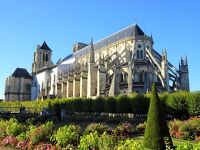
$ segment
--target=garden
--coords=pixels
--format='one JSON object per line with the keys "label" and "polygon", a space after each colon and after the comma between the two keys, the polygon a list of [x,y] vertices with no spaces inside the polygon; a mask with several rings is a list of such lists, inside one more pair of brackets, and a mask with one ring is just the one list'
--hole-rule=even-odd
{"label": "garden", "polygon": [[[60,99],[40,101],[24,102],[0,102],[0,109],[4,107],[23,107],[25,110],[24,114],[20,116],[15,116],[11,114],[1,117],[0,122],[0,137],[1,145],[15,149],[22,149],[57,150],[61,149],[76,150],[76,149],[83,150],[139,150],[147,149],[153,145],[162,145],[164,144],[166,149],[189,150],[196,150],[200,149],[200,96],[200,92],[189,92],[179,91],[181,92],[169,93],[160,93],[158,100],[153,103],[152,96],[156,99],[155,95],[151,93],[143,95],[135,93],[127,95],[120,95],[116,97],[99,97],[95,100],[89,99]],[[163,109],[157,109],[160,111],[150,111],[161,105]],[[36,116],[27,115],[27,109],[31,113],[36,114]],[[41,113],[44,109],[48,112],[44,115]],[[171,143],[171,147],[167,147],[167,143]],[[63,118],[62,111],[66,112]],[[151,138],[153,134],[155,138]],[[2,110],[6,113],[7,110]]]}
{"label": "garden", "polygon": [[[130,123],[127,122],[121,123],[116,126],[112,128],[110,126],[103,123],[90,123],[84,128],[77,124],[67,124],[60,126],[58,126],[51,121],[49,121],[43,124],[39,124],[35,125],[33,122],[34,119],[29,119],[23,123],[18,122],[16,119],[12,118],[8,120],[0,120],[0,137],[2,146],[6,146],[11,147],[17,149],[28,149],[51,150],[49,149],[55,150],[64,148],[70,150],[80,149],[81,150],[110,150],[114,149],[119,150],[133,150],[135,149],[140,150],[144,149],[142,144],[144,131],[145,127],[145,123],[134,126]],[[170,133],[173,138],[174,145],[176,145],[178,150],[181,149],[196,149],[200,148],[200,137],[199,139],[200,131],[200,118],[191,118],[183,123],[179,120],[170,121],[169,124],[170,129]],[[196,124],[192,124],[193,121]],[[187,142],[187,140],[191,142]]]}

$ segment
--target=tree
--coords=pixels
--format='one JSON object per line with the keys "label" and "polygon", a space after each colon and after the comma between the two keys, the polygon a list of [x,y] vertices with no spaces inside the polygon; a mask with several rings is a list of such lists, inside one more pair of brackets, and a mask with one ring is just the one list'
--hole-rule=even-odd
{"label": "tree", "polygon": [[157,93],[157,91],[155,83],[153,83],[152,87],[152,91],[151,95],[149,111],[148,112],[147,124],[146,125],[143,143],[146,148],[158,150],[162,150],[166,149],[166,146],[173,147],[173,145],[169,132],[169,128],[168,128],[163,109]]}

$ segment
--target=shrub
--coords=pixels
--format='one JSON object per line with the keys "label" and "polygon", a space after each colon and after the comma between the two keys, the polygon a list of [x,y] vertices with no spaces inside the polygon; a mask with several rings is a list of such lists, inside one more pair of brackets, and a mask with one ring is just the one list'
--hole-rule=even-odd
{"label": "shrub", "polygon": [[24,132],[20,133],[16,138],[19,140],[17,141],[24,141],[28,140],[28,137],[26,132]]}
{"label": "shrub", "polygon": [[127,139],[127,140],[119,142],[119,143],[116,149],[119,150],[144,150],[144,148],[142,144],[142,143],[134,141],[136,140]]}
{"label": "shrub", "polygon": [[57,132],[53,135],[54,140],[55,138],[56,144],[56,145],[61,147],[64,148],[68,145],[77,145],[78,143],[78,142],[80,135],[80,127],[75,125],[66,125],[64,126],[59,128]]}
{"label": "shrub", "polygon": [[74,103],[72,99],[68,100],[66,103],[62,104],[62,105],[66,111],[68,115],[69,114],[74,114],[74,105],[73,107]]}
{"label": "shrub", "polygon": [[29,139],[31,143],[31,144],[36,145],[34,144],[38,144],[38,143],[43,141],[44,142],[49,141],[53,131],[53,122],[48,122],[45,124],[43,124],[38,127],[35,128],[33,127],[32,126],[28,134]]}
{"label": "shrub", "polygon": [[151,149],[156,149],[160,150],[165,149],[165,144],[164,137],[168,137],[170,143],[169,143],[171,147],[173,146],[169,132],[169,131],[165,118],[161,103],[160,102],[157,92],[156,86],[155,83],[153,83],[151,96],[150,105],[149,109],[148,114],[147,122],[145,130],[144,139],[143,141],[144,147]]}
{"label": "shrub", "polygon": [[114,149],[115,145],[116,145],[116,141],[113,136],[108,134],[105,132],[101,135],[99,135],[99,133],[95,131],[96,132],[90,132],[89,134],[85,134],[81,137],[80,141],[80,145],[77,147],[81,150],[110,150]]}
{"label": "shrub", "polygon": [[136,132],[139,133],[144,133],[146,125],[146,122],[142,123],[141,123],[136,126]]}
{"label": "shrub", "polygon": [[185,117],[184,120],[188,115],[188,110],[187,97],[188,93],[187,92],[183,92],[182,91],[174,93],[173,93],[169,95],[166,101],[166,104],[168,107],[167,113],[173,115],[178,118],[182,118]]}
{"label": "shrub", "polygon": [[191,92],[190,94],[189,92],[188,101],[187,99],[188,106],[188,110],[189,114],[193,116],[197,116],[200,115],[200,92]]}
{"label": "shrub", "polygon": [[7,124],[8,121],[0,120],[0,139],[6,136],[6,132]]}
{"label": "shrub", "polygon": [[82,107],[84,108],[82,108],[84,112],[92,112],[92,104],[93,100],[91,99],[85,99],[84,101],[83,99],[83,103]]}
{"label": "shrub", "polygon": [[105,101],[103,97],[97,97],[96,99],[92,101],[92,111],[95,112],[99,113],[104,112],[104,101]]}
{"label": "shrub", "polygon": [[101,123],[90,123],[85,130],[85,132],[83,133],[88,134],[92,132],[94,132],[92,133],[96,132],[100,135],[105,132],[108,132],[109,130],[108,126]]}
{"label": "shrub", "polygon": [[110,113],[116,113],[116,101],[114,97],[108,97],[105,101],[105,103],[104,108],[105,112]]}
{"label": "shrub", "polygon": [[61,104],[58,102],[54,102],[54,106],[53,110],[54,108],[54,113],[56,117],[60,120],[61,118]]}
{"label": "shrub", "polygon": [[168,125],[169,123],[170,135],[173,137],[178,138],[182,138],[182,134],[179,130],[179,128],[182,124],[182,122],[178,120],[175,119],[175,120],[169,122]]}
{"label": "shrub", "polygon": [[148,112],[149,104],[149,100],[147,96],[146,98],[143,94],[139,94],[133,93],[134,94],[130,94],[128,97],[131,104],[131,109],[132,113],[137,114],[147,114]]}
{"label": "shrub", "polygon": [[116,107],[117,105],[116,109],[117,107],[117,112],[120,113],[130,113],[131,111],[131,107],[130,102],[127,96],[128,95],[121,95],[117,97],[116,102],[117,102],[116,105],[117,103]]}
{"label": "shrub", "polygon": [[92,132],[88,134],[84,134],[80,139],[80,144],[78,148],[81,150],[90,150],[95,149],[93,150],[98,149],[99,149],[99,144],[100,138],[97,132]]}
{"label": "shrub", "polygon": [[15,136],[13,137],[17,136],[24,131],[25,131],[25,126],[19,123],[18,122],[16,119],[12,118],[8,121],[6,131],[6,134],[9,136]]}
{"label": "shrub", "polygon": [[117,142],[115,138],[114,139],[112,135],[108,135],[105,131],[100,137],[99,144],[99,150],[113,150],[116,145]]}
{"label": "shrub", "polygon": [[73,100],[74,111],[77,112],[82,112],[83,110],[82,111],[83,106],[82,108],[83,103],[82,105],[83,101],[83,100],[79,98]]}
{"label": "shrub", "polygon": [[199,141],[200,131],[200,119],[198,118],[192,118],[190,119],[189,119],[185,121],[181,121],[177,120],[171,121],[169,123],[170,129],[170,133],[173,137],[181,139],[190,140],[194,140]]}
{"label": "shrub", "polygon": [[134,130],[133,126],[131,124],[127,122],[119,124],[116,128],[113,129],[113,133],[115,136],[126,137],[127,137],[133,134]]}

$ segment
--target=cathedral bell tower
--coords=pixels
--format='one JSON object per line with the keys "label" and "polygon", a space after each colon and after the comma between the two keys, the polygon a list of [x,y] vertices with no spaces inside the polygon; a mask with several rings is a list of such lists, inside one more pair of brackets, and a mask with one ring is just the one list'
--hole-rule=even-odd
{"label": "cathedral bell tower", "polygon": [[190,90],[189,83],[189,75],[188,66],[187,57],[184,58],[186,59],[181,58],[181,61],[179,65],[179,70],[180,80],[181,88],[182,90],[186,90],[189,91]]}
{"label": "cathedral bell tower", "polygon": [[45,40],[42,45],[43,46],[38,45],[36,51],[34,53],[34,62],[32,64],[32,74],[34,75],[40,70],[43,68],[48,67],[53,64],[51,60],[52,55],[52,51],[46,43]]}

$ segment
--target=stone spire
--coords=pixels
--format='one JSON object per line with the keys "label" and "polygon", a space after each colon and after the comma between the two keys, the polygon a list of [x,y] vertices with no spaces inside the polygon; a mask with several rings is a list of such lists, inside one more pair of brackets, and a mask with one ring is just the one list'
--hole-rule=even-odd
{"label": "stone spire", "polygon": [[90,63],[94,63],[95,62],[94,59],[94,51],[93,38],[91,38],[91,45],[90,43],[91,48],[89,57],[89,61]]}
{"label": "stone spire", "polygon": [[161,68],[162,68],[161,72],[164,79],[165,86],[168,92],[170,91],[169,82],[169,70],[167,57],[167,53],[166,49],[163,49],[162,54]]}
{"label": "stone spire", "polygon": [[94,53],[93,39],[91,39],[91,48],[89,56],[88,71],[87,90],[87,97],[90,98],[96,96],[97,84],[97,71],[96,73],[97,69],[95,68]]}

